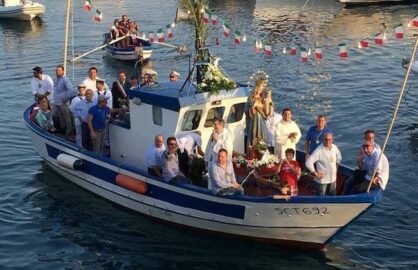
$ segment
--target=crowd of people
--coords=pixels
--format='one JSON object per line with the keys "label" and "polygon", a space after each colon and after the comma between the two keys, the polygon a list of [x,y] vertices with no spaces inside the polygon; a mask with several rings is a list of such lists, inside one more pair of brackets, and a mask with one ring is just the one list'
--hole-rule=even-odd
{"label": "crowd of people", "polygon": [[[33,68],[33,77],[31,83],[32,91],[37,105],[31,114],[31,119],[43,129],[54,133],[61,134],[68,140],[75,141],[77,145],[98,153],[104,155],[109,144],[108,132],[107,125],[110,118],[118,117],[123,118],[129,110],[128,96],[126,92],[129,89],[135,89],[141,86],[147,86],[155,83],[149,82],[155,79],[156,72],[151,69],[145,69],[140,82],[136,76],[132,76],[130,82],[127,78],[127,73],[122,70],[118,72],[117,78],[113,83],[111,88],[106,84],[105,79],[99,78],[97,67],[90,67],[88,71],[88,75],[78,86],[77,91],[74,89],[70,79],[64,76],[64,66],[58,65],[55,70],[56,74],[55,81],[48,75],[43,73],[42,67],[37,67]],[[172,71],[169,75],[169,80],[174,81],[178,79],[180,75],[177,71]],[[148,77],[154,77],[150,80]]]}
{"label": "crowd of people", "polygon": [[115,43],[114,45],[121,48],[126,48],[129,46],[135,46],[139,45],[137,40],[136,35],[139,31],[139,24],[136,22],[129,19],[127,15],[122,15],[121,19],[115,19],[111,28],[110,35],[111,39],[115,40],[116,39],[124,36],[128,34],[128,33],[132,36],[128,36]]}
{"label": "crowd of people", "polygon": [[[327,126],[327,116],[318,115],[315,125],[309,128],[304,141],[305,163],[301,166],[296,159],[296,146],[302,136],[300,129],[292,119],[292,109],[283,108],[281,115],[275,112],[270,90],[265,80],[258,80],[252,93],[248,98],[245,109],[246,121],[246,137],[245,142],[247,151],[251,151],[259,141],[266,142],[268,148],[279,160],[277,171],[282,194],[276,194],[274,198],[288,199],[298,195],[298,182],[303,167],[312,174],[316,196],[336,195],[337,171],[342,158],[340,150],[334,143],[333,131]],[[64,66],[56,66],[56,77],[54,81],[38,67],[33,68],[32,91],[39,109],[33,111],[31,117],[42,129],[52,132],[57,132],[57,124],[61,133],[66,139],[73,140],[80,146],[103,155],[109,143],[108,124],[109,118],[130,110],[126,91],[139,83],[134,80],[128,81],[126,71],[120,71],[110,90],[104,79],[99,78],[97,68],[91,67],[88,71],[88,76],[78,86],[78,94],[74,90],[70,81],[64,74]],[[163,135],[156,135],[153,143],[147,151],[148,173],[171,183],[191,183],[193,160],[202,159],[205,165],[202,170],[208,169],[208,187],[219,196],[230,194],[244,195],[244,191],[241,184],[237,182],[232,162],[234,136],[227,128],[223,119],[216,117],[213,121],[213,131],[203,152],[201,135],[199,130],[167,138],[165,146]],[[389,174],[388,160],[374,140],[375,134],[372,129],[365,132],[364,141],[357,157],[358,168],[351,177],[344,182],[344,194],[364,193],[369,187],[385,189]],[[169,76],[170,81],[176,81],[180,75],[177,71],[172,71]],[[141,85],[147,85],[146,81],[150,79],[145,76]],[[76,136],[72,138],[74,128]],[[54,113],[57,118],[54,122]]]}

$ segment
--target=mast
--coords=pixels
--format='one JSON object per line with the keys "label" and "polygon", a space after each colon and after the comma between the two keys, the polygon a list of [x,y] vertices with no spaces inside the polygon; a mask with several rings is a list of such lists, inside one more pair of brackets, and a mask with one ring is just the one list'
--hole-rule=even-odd
{"label": "mast", "polygon": [[66,70],[67,58],[68,40],[69,25],[70,13],[71,4],[71,0],[67,0],[66,18],[64,36],[64,57],[63,62],[64,72],[64,77],[66,74],[67,68]]}

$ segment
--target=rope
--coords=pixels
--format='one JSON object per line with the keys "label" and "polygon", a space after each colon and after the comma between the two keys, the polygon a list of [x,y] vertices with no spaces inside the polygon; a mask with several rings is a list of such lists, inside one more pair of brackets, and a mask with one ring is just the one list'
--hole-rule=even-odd
{"label": "rope", "polygon": [[414,62],[417,49],[418,45],[418,37],[416,37],[415,43],[408,67],[407,71],[405,75],[404,79],[398,99],[397,105],[396,105],[392,120],[382,148],[377,162],[372,175],[367,191],[368,192],[370,191],[373,180],[375,178],[377,170],[377,164],[379,163],[384,152],[386,147],[393,128],[399,109],[406,86],[410,72],[412,66]]}
{"label": "rope", "polygon": [[[74,5],[71,5],[71,26],[72,44],[72,58],[74,58],[75,54],[75,44],[74,27]],[[72,79],[74,82],[75,78],[75,65],[73,61],[72,63]]]}

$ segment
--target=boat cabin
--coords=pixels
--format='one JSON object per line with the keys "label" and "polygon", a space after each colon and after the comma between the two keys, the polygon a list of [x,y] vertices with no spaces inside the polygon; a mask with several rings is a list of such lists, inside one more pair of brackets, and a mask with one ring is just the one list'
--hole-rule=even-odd
{"label": "boat cabin", "polygon": [[8,7],[11,6],[18,6],[24,4],[24,1],[20,0],[0,0],[0,6]]}
{"label": "boat cabin", "polygon": [[194,131],[200,131],[202,139],[202,148],[204,151],[213,129],[212,121],[216,118],[224,119],[226,126],[234,136],[234,151],[244,153],[244,140],[245,118],[244,110],[249,90],[245,87],[241,87],[228,91],[224,90],[215,95],[208,93],[198,93],[196,86],[188,82],[178,81],[158,84],[154,86],[144,86],[134,90],[128,90],[130,109],[130,125],[115,123],[109,125],[111,152],[111,158],[145,170],[147,169],[146,154],[147,149],[154,143],[154,137],[159,134],[163,134],[164,138]]}

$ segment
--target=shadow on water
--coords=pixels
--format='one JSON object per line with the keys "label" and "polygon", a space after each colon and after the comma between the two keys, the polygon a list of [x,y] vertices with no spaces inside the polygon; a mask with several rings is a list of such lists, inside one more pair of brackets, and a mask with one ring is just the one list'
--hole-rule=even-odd
{"label": "shadow on water", "polygon": [[[51,250],[38,253],[38,260],[46,264],[58,258],[72,268],[79,261],[83,260],[83,265],[89,268],[103,267],[108,268],[129,269],[141,267],[148,269],[222,269],[226,268],[263,269],[293,269],[297,265],[297,269],[336,269],[335,264],[339,264],[344,261],[342,252],[336,249],[331,252],[336,261],[329,259],[324,251],[303,251],[237,239],[197,233],[155,221],[117,206],[90,193],[67,181],[50,169],[47,165],[43,165],[40,173],[35,176],[36,181],[41,184],[40,191],[27,199],[33,203],[34,207],[41,209],[37,222],[42,229],[43,237],[49,238]],[[56,249],[58,241],[68,243],[62,247],[63,251]],[[72,248],[71,254],[63,252],[74,245],[79,248]]]}

